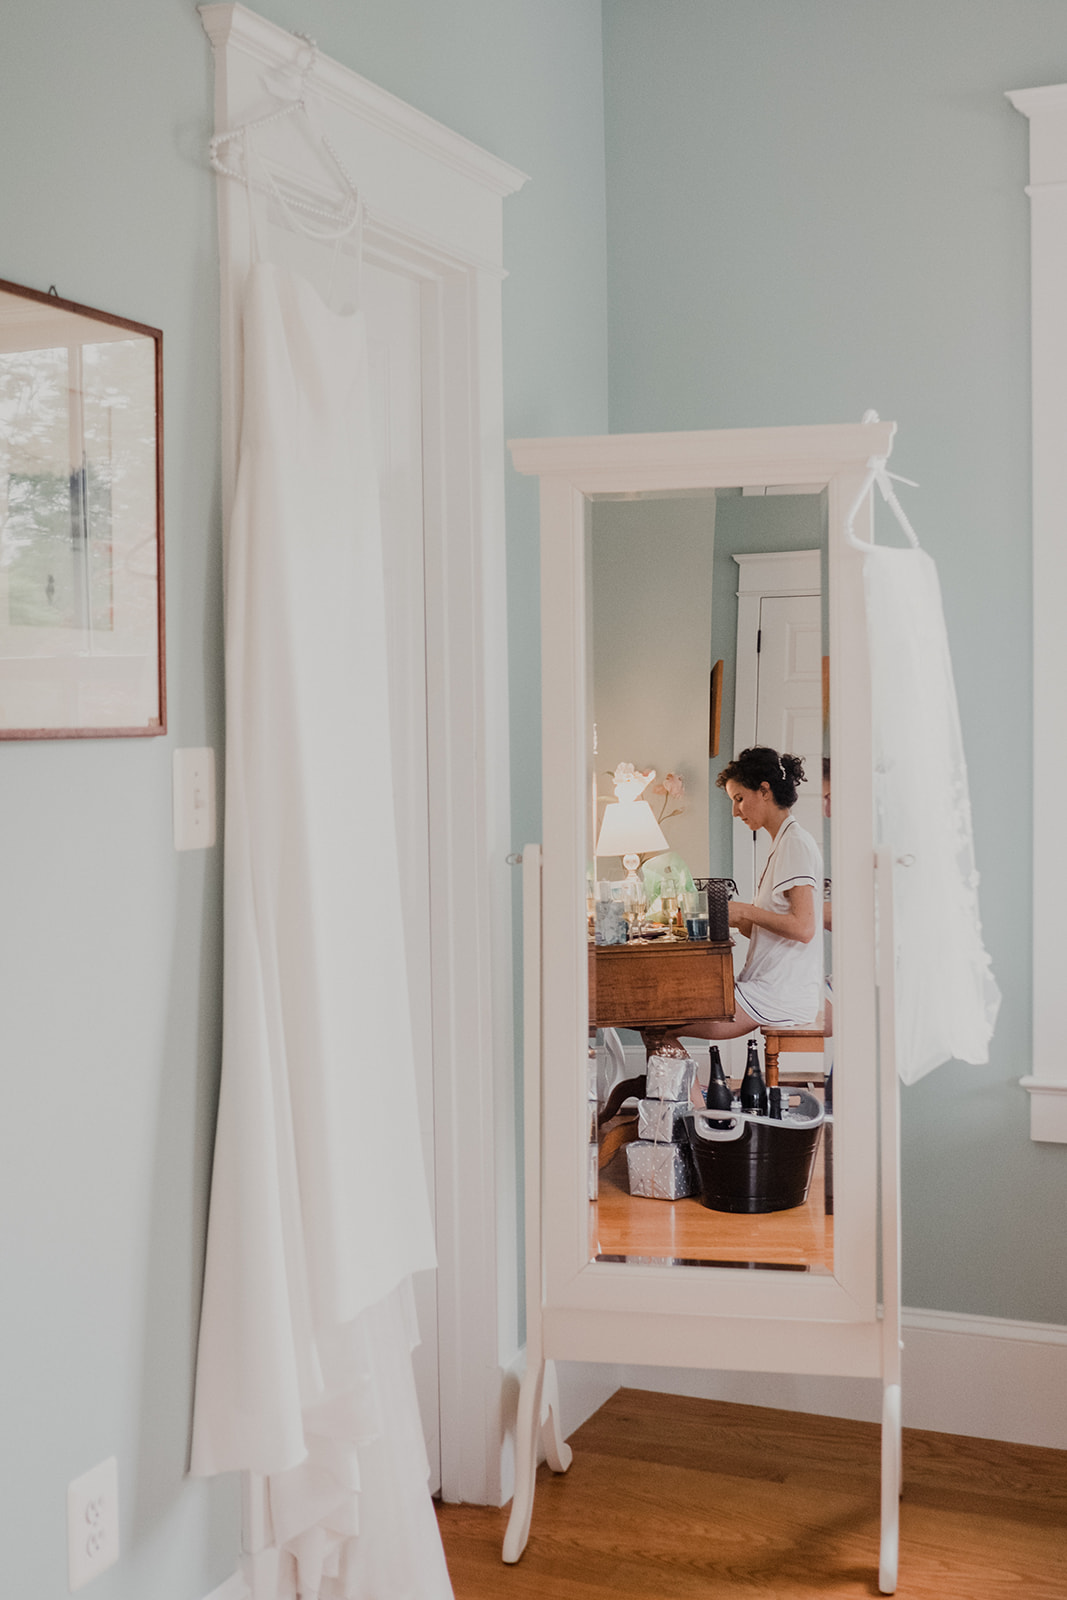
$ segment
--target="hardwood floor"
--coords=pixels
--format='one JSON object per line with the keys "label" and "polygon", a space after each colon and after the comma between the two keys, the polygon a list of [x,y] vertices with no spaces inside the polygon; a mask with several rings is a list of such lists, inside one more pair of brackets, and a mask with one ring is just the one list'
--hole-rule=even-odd
{"label": "hardwood floor", "polygon": [[[575,1456],[569,1472],[558,1477],[540,1467],[529,1544],[518,1565],[508,1567],[499,1559],[508,1510],[443,1505],[438,1516],[457,1600],[702,1600],[797,1600],[828,1596],[841,1600],[878,1595],[879,1428],[870,1424],[622,1389],[570,1439]],[[1067,1595],[1067,1453],[905,1429],[899,1600],[1064,1600]]]}
{"label": "hardwood floor", "polygon": [[823,1149],[821,1142],[807,1202],[786,1211],[752,1215],[711,1211],[695,1198],[670,1201],[633,1197],[628,1192],[625,1147],[600,1171],[599,1200],[591,1205],[591,1253],[693,1261],[774,1263],[821,1273],[833,1272],[833,1217],[826,1215],[824,1200]]}

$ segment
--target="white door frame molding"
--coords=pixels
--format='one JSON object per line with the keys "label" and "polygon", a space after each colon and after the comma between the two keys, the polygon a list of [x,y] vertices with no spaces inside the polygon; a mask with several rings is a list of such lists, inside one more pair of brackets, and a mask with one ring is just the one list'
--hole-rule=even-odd
{"label": "white door frame molding", "polygon": [[1034,728],[1033,1015],[1032,1060],[1041,1070],[1021,1079],[1031,1098],[1031,1133],[1034,1140],[1067,1143],[1067,1061],[1059,1044],[1062,979],[1067,947],[1056,875],[1047,870],[1055,844],[1053,822],[1036,797],[1063,793],[1067,780],[1067,744],[1052,731],[1060,728],[1063,683],[1067,680],[1067,633],[1062,626],[1067,597],[1067,546],[1063,535],[1067,488],[1067,212],[1067,85],[1055,85],[1008,93],[1012,105],[1030,120],[1030,137],[1031,262],[1033,485],[1033,724]]}
{"label": "white door frame molding", "polygon": [[[501,283],[503,276],[503,199],[526,181],[523,174],[328,57],[319,55],[313,77],[319,116],[364,198],[364,258],[421,283],[424,349],[423,370],[431,948],[433,1003],[442,1483],[445,1500],[501,1504],[511,1493],[505,1449],[507,1370],[517,1348],[517,1273],[514,1229],[515,1161],[510,886],[510,820],[505,581]],[[302,45],[290,34],[237,3],[199,8],[215,56],[215,127],[221,134],[272,107],[263,74],[293,64]],[[241,184],[222,177],[218,183],[221,283],[223,527],[229,525],[241,411],[241,300],[251,255],[247,192]],[[296,130],[271,172],[287,195],[323,204],[323,170],[307,139]],[[257,1493],[246,1494],[246,1548],[256,1549]]]}
{"label": "white door frame molding", "polygon": [[766,596],[821,596],[822,560],[820,549],[735,554],[733,558],[739,568],[736,654],[734,755],[755,742],[756,726],[757,682],[754,667],[759,627],[760,602]]}

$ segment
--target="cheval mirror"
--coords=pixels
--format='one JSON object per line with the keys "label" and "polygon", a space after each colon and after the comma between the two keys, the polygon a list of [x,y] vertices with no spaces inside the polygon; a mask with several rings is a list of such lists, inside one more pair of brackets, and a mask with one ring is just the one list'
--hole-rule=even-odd
{"label": "cheval mirror", "polygon": [[[571,1460],[559,1431],[553,1360],[880,1378],[883,1386],[881,1592],[896,1589],[900,1459],[899,1156],[890,964],[878,960],[888,943],[888,869],[875,853],[869,668],[862,578],[863,544],[872,538],[868,467],[889,457],[894,423],[512,441],[515,468],[540,478],[542,570],[543,842],[523,848],[527,1367],[519,1398],[515,1496],[502,1555],[518,1560],[530,1533],[538,1445],[558,1472]],[[631,1072],[639,1084],[646,1061],[638,1026],[654,1014],[629,1003],[637,989],[699,961],[704,1010],[677,1000],[682,1016],[730,1017],[743,943],[739,933],[681,954],[648,937],[609,951],[593,940],[594,900],[622,878],[624,862],[607,854],[602,826],[617,763],[684,779],[680,807],[660,789],[661,836],[695,878],[736,879],[741,899],[751,899],[767,844],[734,821],[715,776],[743,746],[759,743],[803,755],[807,774],[796,805],[832,873],[832,932],[825,935],[825,973],[832,976],[832,1006],[796,1062],[819,1104],[832,1051],[832,1122],[822,1123],[817,1169],[804,1204],[753,1217],[714,1210],[695,1199],[628,1195],[626,1150],[605,1147]],[[733,747],[716,750],[715,700],[725,660]],[[721,1046],[728,1078],[740,1078],[745,1039]],[[709,1045],[678,1030],[706,1078]],[[821,780],[832,770],[832,807]],[[798,1047],[766,1036],[762,1047]]]}

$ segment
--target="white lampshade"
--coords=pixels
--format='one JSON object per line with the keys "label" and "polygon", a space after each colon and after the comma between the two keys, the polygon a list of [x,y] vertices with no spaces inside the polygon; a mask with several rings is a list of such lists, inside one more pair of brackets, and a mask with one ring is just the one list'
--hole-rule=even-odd
{"label": "white lampshade", "polygon": [[647,801],[641,800],[620,800],[606,806],[596,846],[597,856],[620,856],[635,855],[669,849],[669,845]]}

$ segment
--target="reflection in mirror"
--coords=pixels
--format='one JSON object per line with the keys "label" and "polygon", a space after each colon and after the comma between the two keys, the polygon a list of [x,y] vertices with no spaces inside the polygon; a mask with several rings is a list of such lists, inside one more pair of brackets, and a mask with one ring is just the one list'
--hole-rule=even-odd
{"label": "reflection in mirror", "polygon": [[[590,1014],[590,1256],[599,1260],[833,1273],[833,1229],[829,870],[829,744],[825,493],[773,487],[593,501],[586,525],[590,786],[587,894]],[[751,971],[768,947],[750,912],[754,901],[785,920],[789,974],[805,968],[806,1000],[777,1009]],[[805,777],[793,788],[784,770],[777,790],[719,777],[741,751],[754,745],[800,757]],[[719,752],[713,753],[711,678],[717,662],[723,687]],[[775,865],[792,848],[798,859],[784,876]]]}
{"label": "reflection in mirror", "polygon": [[157,734],[165,731],[162,626],[160,385],[161,337],[158,331],[10,284],[0,284],[0,738]]}

